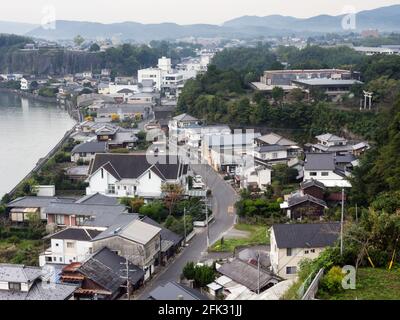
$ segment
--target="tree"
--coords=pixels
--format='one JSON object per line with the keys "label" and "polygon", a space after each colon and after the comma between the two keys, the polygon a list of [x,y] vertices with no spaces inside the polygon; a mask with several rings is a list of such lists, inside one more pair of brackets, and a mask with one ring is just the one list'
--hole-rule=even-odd
{"label": "tree", "polygon": [[282,103],[283,100],[285,95],[284,89],[281,87],[274,87],[272,90],[271,94],[274,101],[276,104],[280,103],[278,104]]}
{"label": "tree", "polygon": [[299,102],[303,101],[304,97],[304,92],[299,88],[294,88],[293,91],[292,89],[288,95],[288,100],[292,102]]}
{"label": "tree", "polygon": [[77,35],[74,39],[75,46],[76,45],[80,47],[83,43],[85,41],[83,37],[81,35]]}
{"label": "tree", "polygon": [[100,51],[101,48],[100,47],[97,43],[94,43],[90,46],[89,51],[92,52],[96,52]]}
{"label": "tree", "polygon": [[165,194],[164,198],[164,202],[169,211],[169,215],[172,215],[173,211],[174,208],[177,202],[181,199],[184,194],[184,190],[182,186],[179,184],[172,184],[166,183],[162,185],[162,192]]}
{"label": "tree", "polygon": [[111,117],[111,121],[114,122],[119,122],[120,120],[120,116],[117,114],[112,114]]}
{"label": "tree", "polygon": [[158,222],[158,223],[162,223],[168,215],[168,211],[163,202],[159,201],[153,201],[143,206],[139,209],[139,213],[142,215],[147,216],[152,219]]}

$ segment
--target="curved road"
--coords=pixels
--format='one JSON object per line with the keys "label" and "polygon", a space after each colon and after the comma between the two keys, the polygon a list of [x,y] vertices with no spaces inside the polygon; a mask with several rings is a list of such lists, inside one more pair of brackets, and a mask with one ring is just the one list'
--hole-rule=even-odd
{"label": "curved road", "polygon": [[[210,244],[214,243],[222,237],[224,233],[231,229],[235,222],[235,213],[229,208],[233,208],[238,196],[234,189],[229,185],[208,165],[191,165],[192,169],[196,174],[201,175],[208,188],[212,191],[213,211],[215,215],[215,221],[211,223],[209,227],[210,239]],[[147,284],[137,299],[146,299],[149,293],[158,286],[169,281],[179,281],[182,270],[187,263],[191,261],[196,262],[200,260],[201,255],[207,251],[207,233],[205,229],[203,232],[196,235],[190,242],[180,255],[155,278]]]}

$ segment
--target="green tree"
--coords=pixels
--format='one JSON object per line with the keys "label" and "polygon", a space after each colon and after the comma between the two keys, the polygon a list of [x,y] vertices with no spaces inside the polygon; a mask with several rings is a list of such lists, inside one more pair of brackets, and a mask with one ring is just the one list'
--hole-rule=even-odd
{"label": "green tree", "polygon": [[96,52],[100,51],[101,48],[100,47],[97,43],[94,43],[90,46],[89,51],[92,52]]}
{"label": "green tree", "polygon": [[83,43],[85,41],[83,37],[81,35],[77,35],[74,39],[75,46],[76,45],[80,47]]}
{"label": "green tree", "polygon": [[285,93],[282,87],[274,87],[272,90],[271,94],[273,99],[276,104],[281,104],[284,98],[285,94]]}

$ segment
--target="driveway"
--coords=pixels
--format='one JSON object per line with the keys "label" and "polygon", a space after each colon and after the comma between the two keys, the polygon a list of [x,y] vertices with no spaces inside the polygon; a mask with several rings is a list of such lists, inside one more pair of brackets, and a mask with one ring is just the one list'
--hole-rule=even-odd
{"label": "driveway", "polygon": [[[214,243],[221,238],[223,234],[232,228],[235,222],[235,214],[232,208],[239,197],[232,187],[225,182],[209,165],[191,165],[192,169],[197,175],[201,175],[205,184],[212,192],[212,201],[213,211],[215,215],[215,221],[209,225],[210,245]],[[169,281],[179,281],[184,266],[189,262],[198,262],[202,256],[207,255],[207,232],[204,230],[192,239],[190,243],[176,259],[144,288],[137,299],[141,300],[147,298],[149,293],[158,286]]]}

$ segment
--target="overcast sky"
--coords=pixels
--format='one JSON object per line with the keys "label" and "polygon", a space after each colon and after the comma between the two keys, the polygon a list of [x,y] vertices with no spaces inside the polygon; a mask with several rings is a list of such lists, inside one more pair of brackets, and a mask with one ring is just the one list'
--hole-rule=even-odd
{"label": "overcast sky", "polygon": [[42,0],[6,1],[2,0],[0,12],[0,20],[36,23],[40,23],[48,11],[47,6],[54,6],[57,20],[68,20],[93,21],[106,23],[128,21],[133,21],[145,23],[174,22],[180,24],[205,23],[220,24],[230,19],[244,15],[255,15],[262,16],[274,14],[279,14],[300,17],[308,17],[320,14],[328,14],[335,15],[343,13],[344,8],[349,6],[353,7],[358,11],[394,4],[400,4],[400,0],[395,1],[387,0],[258,0],[110,0]]}

